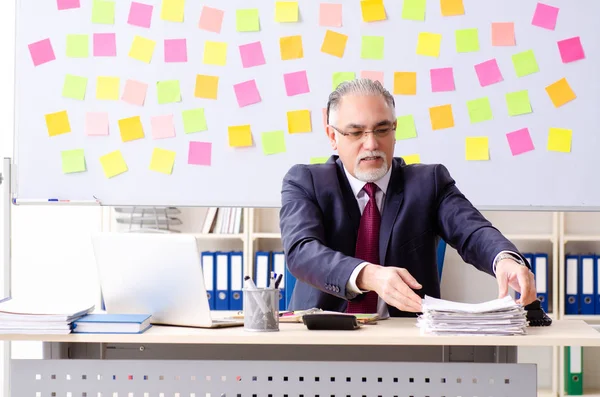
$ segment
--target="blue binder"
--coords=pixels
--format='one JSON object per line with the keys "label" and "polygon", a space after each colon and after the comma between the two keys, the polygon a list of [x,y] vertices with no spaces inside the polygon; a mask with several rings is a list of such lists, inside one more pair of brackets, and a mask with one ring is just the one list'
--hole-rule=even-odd
{"label": "blue binder", "polygon": [[536,284],[537,297],[541,303],[542,309],[548,314],[548,254],[542,253],[537,253],[533,255],[533,266]]}
{"label": "blue binder", "polygon": [[229,310],[229,266],[230,268],[229,259],[229,253],[223,252],[216,252],[215,256],[216,268],[216,310]]}
{"label": "blue binder", "polygon": [[285,289],[286,293],[285,294],[285,310],[289,310],[289,308],[294,289],[295,288],[296,280],[295,276],[290,272],[286,262],[286,274]]}
{"label": "blue binder", "polygon": [[580,294],[579,293],[580,313],[584,315],[591,315],[595,314],[595,297],[596,293],[595,288],[596,281],[595,272],[595,255],[591,254],[580,256],[579,288]]}
{"label": "blue binder", "polygon": [[282,277],[279,287],[280,291],[279,310],[281,311],[285,310],[286,304],[285,293],[286,271],[287,267],[286,266],[285,256],[283,252],[272,252],[273,271],[279,276],[281,273]]}
{"label": "blue binder", "polygon": [[595,270],[596,274],[595,281],[595,292],[596,290],[595,297],[595,314],[600,314],[600,255],[595,256]]}
{"label": "blue binder", "polygon": [[566,255],[565,260],[565,314],[570,315],[576,315],[580,313],[579,298],[579,257],[576,255]]}
{"label": "blue binder", "polygon": [[[534,254],[532,253],[523,253],[523,255],[527,262],[532,272],[535,274],[534,258]],[[520,293],[515,291],[515,299],[519,299],[521,295]]]}
{"label": "blue binder", "polygon": [[229,310],[243,310],[243,297],[242,293],[244,272],[243,269],[243,252],[231,252],[229,258],[230,265],[229,270],[230,281],[229,286]]}
{"label": "blue binder", "polygon": [[254,278],[255,284],[257,288],[266,288],[269,286],[270,274],[270,252],[264,251],[257,251],[255,255]]}
{"label": "blue binder", "polygon": [[214,289],[215,281],[215,268],[214,253],[212,252],[206,251],[201,253],[201,260],[204,279],[204,284],[207,291],[207,296],[209,304],[209,308],[214,311],[216,307],[216,297]]}

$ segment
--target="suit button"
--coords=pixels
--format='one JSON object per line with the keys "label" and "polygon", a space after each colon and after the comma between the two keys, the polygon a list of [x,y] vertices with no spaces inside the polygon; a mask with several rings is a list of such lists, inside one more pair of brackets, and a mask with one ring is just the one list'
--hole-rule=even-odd
{"label": "suit button", "polygon": [[340,291],[339,287],[336,286],[335,288],[336,292],[340,292]]}

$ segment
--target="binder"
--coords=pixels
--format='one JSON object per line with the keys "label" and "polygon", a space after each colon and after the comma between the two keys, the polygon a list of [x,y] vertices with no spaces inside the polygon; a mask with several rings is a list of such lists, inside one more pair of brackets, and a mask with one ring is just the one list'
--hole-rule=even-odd
{"label": "binder", "polygon": [[533,264],[532,269],[534,269],[535,281],[536,285],[537,297],[541,304],[542,309],[548,314],[548,254],[542,253],[536,253],[533,257]]}
{"label": "binder", "polygon": [[565,346],[565,357],[564,359],[565,363],[564,367],[565,385],[565,391],[567,395],[583,395],[583,350],[581,346]]}
{"label": "binder", "polygon": [[215,273],[214,252],[205,251],[201,253],[201,260],[202,268],[204,279],[204,284],[207,292],[207,296],[209,304],[209,308],[212,310],[216,310],[216,296],[214,287],[215,283]]}
{"label": "binder", "polygon": [[283,252],[272,252],[273,266],[273,271],[279,276],[281,273],[282,277],[279,287],[280,292],[279,307],[280,311],[286,310],[285,288],[286,276],[286,268],[285,256]]}
{"label": "binder", "polygon": [[570,315],[574,315],[579,314],[580,310],[579,301],[579,282],[580,280],[578,275],[579,271],[579,257],[576,255],[566,255],[565,262],[565,314]]}
{"label": "binder", "polygon": [[255,261],[254,278],[255,284],[257,288],[267,288],[269,284],[270,274],[270,253],[265,251],[257,251],[255,255]]}
{"label": "binder", "polygon": [[289,308],[291,301],[296,282],[296,278],[295,277],[290,271],[287,265],[287,259],[286,262],[286,274],[285,279],[286,277],[285,288],[285,310],[289,310]]}
{"label": "binder", "polygon": [[591,254],[586,255],[580,255],[580,262],[579,283],[580,291],[579,297],[580,307],[580,313],[584,315],[591,315],[595,314],[595,281],[596,277],[594,276],[595,272],[595,255]]}
{"label": "binder", "polygon": [[215,303],[216,310],[229,310],[229,269],[230,265],[229,262],[229,253],[223,252],[218,252],[215,254],[216,270],[216,305]]}
{"label": "binder", "polygon": [[[535,274],[534,258],[534,254],[532,253],[523,253],[523,255],[527,262],[531,271]],[[515,291],[515,300],[520,298],[521,294],[520,293]],[[537,285],[536,288],[537,290]]]}
{"label": "binder", "polygon": [[242,288],[243,288],[243,252],[231,252],[229,259],[230,264],[229,271],[230,278],[229,289],[230,290],[229,297],[229,310],[243,310]]}
{"label": "binder", "polygon": [[595,256],[595,276],[596,274],[595,281],[595,314],[600,314],[600,255]]}

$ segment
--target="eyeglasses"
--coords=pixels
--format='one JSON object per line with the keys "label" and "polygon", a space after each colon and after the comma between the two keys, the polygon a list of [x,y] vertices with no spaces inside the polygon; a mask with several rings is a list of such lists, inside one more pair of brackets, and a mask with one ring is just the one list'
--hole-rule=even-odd
{"label": "eyeglasses", "polygon": [[371,133],[377,138],[382,138],[388,136],[395,128],[391,126],[379,127],[373,130],[359,130],[355,131],[345,132],[331,125],[328,125],[342,135],[348,137],[353,140],[359,140],[363,138],[367,133]]}

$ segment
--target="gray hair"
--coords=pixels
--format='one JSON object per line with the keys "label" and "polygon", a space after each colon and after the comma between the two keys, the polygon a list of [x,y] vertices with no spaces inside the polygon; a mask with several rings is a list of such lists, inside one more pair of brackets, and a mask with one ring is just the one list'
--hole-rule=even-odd
{"label": "gray hair", "polygon": [[329,124],[330,115],[331,111],[336,111],[341,100],[346,95],[354,94],[371,95],[381,95],[392,109],[395,110],[395,102],[391,93],[386,89],[382,85],[379,81],[365,78],[360,78],[340,83],[337,87],[329,96],[327,106],[327,123]]}

